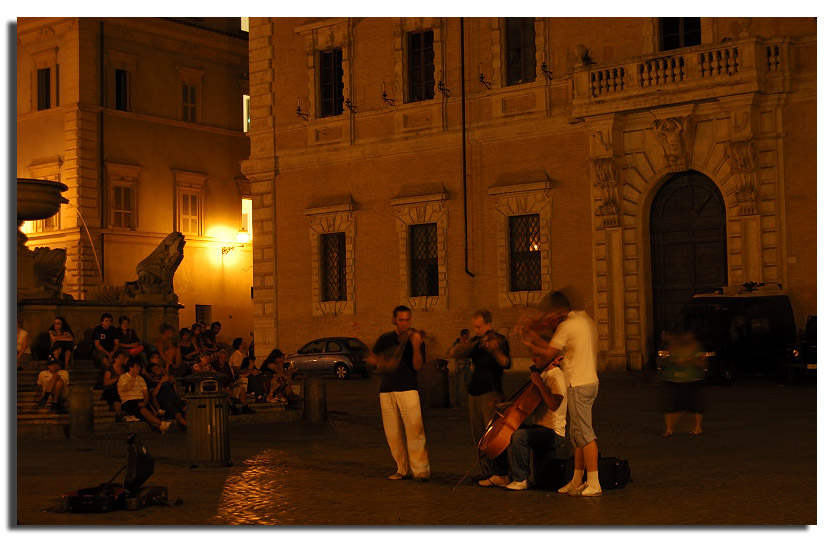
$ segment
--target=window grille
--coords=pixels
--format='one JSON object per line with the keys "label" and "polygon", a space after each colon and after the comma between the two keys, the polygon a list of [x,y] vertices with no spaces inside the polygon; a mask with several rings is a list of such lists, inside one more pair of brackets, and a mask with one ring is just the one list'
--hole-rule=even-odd
{"label": "window grille", "polygon": [[432,30],[410,33],[408,38],[409,46],[409,100],[413,102],[434,99],[435,80],[434,75],[435,70],[434,63],[434,34]]}
{"label": "window grille", "polygon": [[347,300],[346,261],[346,240],[344,232],[321,234],[320,257],[321,297],[321,301],[342,301]]}
{"label": "window grille", "polygon": [[530,17],[526,18],[505,18],[506,85],[513,85],[531,82],[536,79],[535,31],[534,22],[535,18]]}
{"label": "window grille", "polygon": [[423,296],[438,296],[439,292],[438,269],[438,256],[437,223],[409,225],[410,289],[412,297]]}
{"label": "window grille", "polygon": [[538,214],[509,216],[510,266],[510,291],[536,291],[541,290],[541,256],[540,233],[540,218]]}

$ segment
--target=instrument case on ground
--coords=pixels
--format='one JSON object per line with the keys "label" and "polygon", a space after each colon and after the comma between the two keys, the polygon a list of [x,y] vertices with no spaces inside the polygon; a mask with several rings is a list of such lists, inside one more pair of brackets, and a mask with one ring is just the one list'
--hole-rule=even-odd
{"label": "instrument case on ground", "polygon": [[598,459],[599,467],[599,481],[603,489],[617,489],[622,488],[632,481],[630,468],[628,460],[614,457],[602,457]]}
{"label": "instrument case on ground", "polygon": [[[94,487],[84,488],[64,493],[61,498],[61,509],[71,512],[106,512],[123,509],[134,510],[149,505],[162,505],[167,503],[168,492],[166,487],[158,486],[141,487],[154,472],[154,460],[141,443],[134,433],[130,433],[126,441],[127,451],[127,463],[109,481]],[[112,482],[126,468],[124,484]]]}

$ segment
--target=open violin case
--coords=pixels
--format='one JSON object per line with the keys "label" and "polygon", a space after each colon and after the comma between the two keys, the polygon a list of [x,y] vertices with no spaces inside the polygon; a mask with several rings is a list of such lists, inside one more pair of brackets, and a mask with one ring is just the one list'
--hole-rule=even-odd
{"label": "open violin case", "polygon": [[[107,512],[120,509],[135,510],[148,505],[164,505],[168,498],[167,488],[162,486],[141,486],[150,478],[154,471],[154,459],[133,432],[127,436],[127,463],[108,481],[96,486],[63,493],[61,499],[61,509],[71,512]],[[127,470],[123,484],[113,482],[123,470]]]}

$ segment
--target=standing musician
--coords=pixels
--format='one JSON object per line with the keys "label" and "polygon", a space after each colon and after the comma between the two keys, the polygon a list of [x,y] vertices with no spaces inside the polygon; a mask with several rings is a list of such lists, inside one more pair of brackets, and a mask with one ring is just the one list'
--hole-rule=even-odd
{"label": "standing musician", "polygon": [[425,358],[425,345],[420,332],[411,328],[411,309],[405,306],[397,306],[393,312],[393,323],[396,331],[386,333],[379,337],[372,350],[372,363],[382,370],[382,379],[379,392],[384,431],[392,456],[397,464],[397,471],[388,476],[388,480],[399,480],[413,477],[417,481],[429,481],[430,468],[418,389],[417,372],[423,365]]}
{"label": "standing musician", "polygon": [[[593,322],[586,312],[573,310],[567,297],[560,290],[551,293],[546,302],[549,306],[547,318],[559,323],[549,344],[527,326],[519,330],[522,343],[529,347],[532,353],[542,356],[548,360],[553,360],[560,352],[564,355],[561,364],[565,374],[567,406],[570,422],[569,435],[575,461],[573,478],[568,484],[558,490],[559,493],[586,496],[602,496],[598,473],[598,449],[596,436],[592,427],[592,406],[597,395],[599,382],[596,369],[596,348]],[[585,470],[587,479],[586,483],[581,482]]]}
{"label": "standing musician", "polygon": [[[507,338],[493,330],[493,316],[489,310],[481,309],[474,312],[472,322],[474,335],[469,342],[458,345],[453,352],[455,358],[469,358],[474,368],[468,389],[468,402],[471,431],[474,445],[478,454],[478,444],[491,420],[496,406],[504,400],[502,384],[503,371],[511,365],[509,345]],[[481,468],[486,478],[478,482],[482,486],[492,486],[505,481],[508,468],[507,456],[503,454],[494,459],[481,458]]]}

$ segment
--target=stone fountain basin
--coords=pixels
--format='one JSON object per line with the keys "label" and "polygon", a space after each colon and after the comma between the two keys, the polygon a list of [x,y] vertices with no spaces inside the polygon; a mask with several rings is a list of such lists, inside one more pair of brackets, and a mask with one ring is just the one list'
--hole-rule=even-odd
{"label": "stone fountain basin", "polygon": [[46,219],[56,214],[59,210],[61,205],[69,201],[60,195],[65,191],[69,188],[63,183],[39,179],[17,178],[17,219],[26,221]]}

